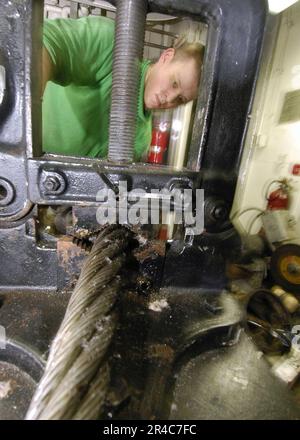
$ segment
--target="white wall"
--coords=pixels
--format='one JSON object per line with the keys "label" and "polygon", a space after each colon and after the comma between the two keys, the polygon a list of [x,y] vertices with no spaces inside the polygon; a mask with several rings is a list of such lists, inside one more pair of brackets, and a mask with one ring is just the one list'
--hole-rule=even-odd
{"label": "white wall", "polygon": [[[290,91],[300,89],[300,1],[286,10],[281,15],[278,29],[274,26],[272,37],[273,44],[269,42],[269,46],[262,60],[262,66],[255,98],[251,121],[246,139],[245,149],[239,176],[239,184],[237,189],[232,213],[253,206],[265,209],[266,203],[264,196],[266,188],[273,179],[286,178],[290,179],[293,187],[291,208],[291,212],[300,222],[300,176],[292,176],[291,171],[292,165],[300,162],[300,121],[280,124],[279,119],[285,94]],[[257,213],[253,212],[243,215],[235,225],[247,230],[250,221]],[[252,232],[257,232],[261,224],[259,218]]]}

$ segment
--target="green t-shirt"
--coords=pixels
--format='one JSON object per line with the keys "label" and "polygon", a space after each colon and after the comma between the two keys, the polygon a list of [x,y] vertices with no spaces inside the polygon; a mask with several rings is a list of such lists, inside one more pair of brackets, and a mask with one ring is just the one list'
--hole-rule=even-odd
{"label": "green t-shirt", "polygon": [[[44,27],[44,44],[48,51],[55,67],[55,76],[53,81],[48,82],[43,99],[43,151],[65,155],[98,157],[105,157],[108,151],[109,118],[111,99],[112,75],[112,59],[114,40],[114,21],[104,17],[87,17],[79,19],[65,19],[45,20]],[[141,75],[137,113],[137,125],[134,149],[135,160],[139,160],[150,144],[151,138],[151,113],[144,110],[144,85],[145,77],[150,61],[142,61],[141,66]]]}

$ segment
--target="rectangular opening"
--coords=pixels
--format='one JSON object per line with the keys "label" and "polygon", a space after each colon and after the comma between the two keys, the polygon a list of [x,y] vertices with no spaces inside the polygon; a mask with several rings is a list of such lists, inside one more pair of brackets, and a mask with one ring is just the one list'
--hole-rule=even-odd
{"label": "rectangular opening", "polygon": [[[88,120],[89,96],[94,103],[97,92],[94,87],[78,86],[78,91],[83,93],[83,98],[77,97],[71,102],[67,102],[67,94],[72,94],[72,86],[61,87],[52,82],[47,84],[45,91],[43,106],[43,142],[45,151],[44,158],[51,154],[105,159],[101,153],[97,154],[97,148],[92,148],[92,139],[95,132],[95,124],[92,124],[92,133],[87,133],[86,139],[81,129],[76,137],[76,117],[81,119],[80,112]],[[152,111],[152,130],[149,140],[149,146],[138,159],[139,162],[169,166],[178,170],[183,169],[187,165],[189,149],[191,143],[197,99],[173,109],[165,110],[157,109]],[[143,58],[155,63],[163,51],[173,46],[175,41],[184,34],[187,42],[193,43],[195,42],[205,46],[207,39],[207,25],[188,17],[178,17],[157,13],[151,13],[147,16]],[[115,19],[115,8],[107,2],[101,1],[66,1],[54,2],[50,0],[45,0],[44,9],[44,19],[51,20],[62,18],[66,20],[72,20],[90,16]],[[64,139],[68,138],[69,131],[71,138],[75,136],[78,144],[73,153],[71,146],[64,145]],[[90,111],[92,116],[96,118],[101,118],[101,111],[98,107],[94,112],[92,106]],[[108,117],[106,113],[103,118],[107,121]],[[60,103],[59,99],[63,99],[63,107]],[[75,112],[72,117],[71,121],[68,116]],[[99,122],[99,134],[101,131],[101,127]],[[77,106],[74,111],[77,99]],[[69,106],[70,113],[67,112]]]}

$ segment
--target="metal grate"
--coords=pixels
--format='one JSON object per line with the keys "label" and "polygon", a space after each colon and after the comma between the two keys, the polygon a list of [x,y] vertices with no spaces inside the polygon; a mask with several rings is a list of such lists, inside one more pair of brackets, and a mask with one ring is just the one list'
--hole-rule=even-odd
{"label": "metal grate", "polygon": [[[90,15],[101,16],[106,16],[113,19],[115,18],[115,8],[107,2],[99,0],[95,1],[91,0],[85,0],[81,1],[77,0],[46,0],[44,8],[44,18],[72,18],[74,19]],[[161,51],[171,46],[178,35],[170,30],[172,25],[181,21],[178,18],[160,14],[149,14],[147,21],[144,45],[144,56],[149,59],[155,59],[159,57]]]}

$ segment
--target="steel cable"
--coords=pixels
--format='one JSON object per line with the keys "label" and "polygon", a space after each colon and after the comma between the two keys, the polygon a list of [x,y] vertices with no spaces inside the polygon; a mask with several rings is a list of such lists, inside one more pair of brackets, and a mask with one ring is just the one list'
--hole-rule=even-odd
{"label": "steel cable", "polygon": [[118,274],[126,259],[126,251],[132,234],[127,229],[114,226],[109,226],[100,232],[84,264],[74,291],[71,297],[63,320],[59,330],[52,344],[44,374],[39,384],[27,413],[26,419],[93,419],[98,418],[101,412],[110,378],[107,360],[107,354],[117,323],[117,315],[113,310],[120,285]]}

